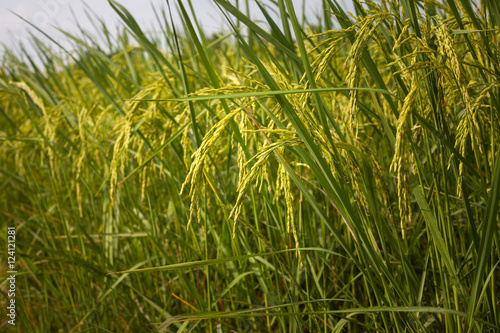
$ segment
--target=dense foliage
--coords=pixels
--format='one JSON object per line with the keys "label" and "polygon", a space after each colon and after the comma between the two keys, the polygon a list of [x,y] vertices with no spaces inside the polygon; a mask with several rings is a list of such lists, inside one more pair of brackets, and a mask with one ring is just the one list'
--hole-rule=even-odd
{"label": "dense foliage", "polygon": [[215,0],[232,30],[209,38],[199,26],[191,1],[180,1],[170,4],[183,19],[182,33],[172,26],[168,10],[157,12],[159,35],[145,33],[125,8],[111,1],[125,28],[117,37],[109,33],[102,21],[102,35],[92,38],[67,35],[74,48],[33,40],[35,54],[6,51],[0,73],[0,203],[2,227],[17,226],[17,303],[19,332],[331,332],[424,332],[492,332],[500,330],[499,211],[500,181],[500,49],[500,9],[496,0],[408,0],[354,1],[354,14],[347,13],[335,0],[324,0],[324,15],[315,22],[300,21],[291,0],[257,3],[267,21],[264,29],[233,1]]}

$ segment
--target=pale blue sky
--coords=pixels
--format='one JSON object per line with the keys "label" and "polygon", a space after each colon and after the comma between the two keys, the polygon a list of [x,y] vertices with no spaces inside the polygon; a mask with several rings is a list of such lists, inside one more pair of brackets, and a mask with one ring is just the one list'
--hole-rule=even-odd
{"label": "pale blue sky", "polygon": [[[10,48],[22,41],[26,42],[28,34],[28,25],[11,12],[15,12],[37,26],[50,35],[60,40],[61,36],[53,26],[57,26],[73,34],[78,31],[76,20],[83,28],[93,30],[84,13],[84,2],[112,27],[120,20],[106,0],[1,0],[0,5],[0,42]],[[153,28],[155,20],[152,5],[158,8],[165,6],[166,0],[119,0],[118,2],[125,6],[134,16],[144,30],[149,30]],[[217,31],[224,27],[224,23],[218,12],[212,0],[193,0],[198,17],[209,32]],[[306,0],[307,14],[310,18],[319,14],[321,10],[321,0]],[[253,6],[252,13],[253,17],[259,18],[257,6]],[[292,1],[300,6],[303,0]],[[261,0],[262,4],[267,0]],[[245,0],[240,0],[241,4]],[[72,11],[76,18],[72,15]]]}

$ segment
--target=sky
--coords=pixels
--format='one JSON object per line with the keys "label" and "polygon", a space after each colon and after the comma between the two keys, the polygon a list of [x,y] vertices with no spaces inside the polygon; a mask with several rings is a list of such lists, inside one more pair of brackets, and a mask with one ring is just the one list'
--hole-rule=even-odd
{"label": "sky", "polygon": [[[85,6],[93,10],[110,27],[116,26],[120,20],[106,0],[1,0],[0,5],[0,44],[13,49],[21,42],[26,43],[29,39],[29,31],[34,32],[27,23],[15,15],[15,13],[58,40],[62,38],[56,27],[71,33],[78,33],[78,25],[92,32],[93,28],[85,13]],[[164,8],[166,0],[117,0],[121,4],[127,8],[145,31],[152,30],[156,21],[152,7]],[[207,32],[215,32],[225,28],[224,21],[218,12],[213,0],[192,0],[199,19]],[[321,11],[321,0],[306,0],[306,15],[311,18],[316,17]],[[251,8],[251,17],[257,20],[263,17],[258,15],[258,7],[254,4]],[[293,0],[300,8],[303,0]],[[174,17],[174,21],[178,21],[178,17]],[[261,0],[262,4],[268,0]],[[230,0],[234,4],[236,0]],[[175,4],[175,0],[170,2]],[[241,4],[245,0],[240,0]],[[0,46],[1,51],[4,46]]]}

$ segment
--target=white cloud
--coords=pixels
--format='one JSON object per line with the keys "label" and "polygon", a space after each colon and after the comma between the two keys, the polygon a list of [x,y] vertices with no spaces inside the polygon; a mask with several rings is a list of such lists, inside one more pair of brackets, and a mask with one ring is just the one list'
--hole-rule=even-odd
{"label": "white cloud", "polygon": [[[78,34],[79,30],[77,23],[86,30],[95,31],[90,21],[86,16],[84,3],[96,13],[97,17],[103,19],[112,32],[120,20],[118,16],[112,9],[106,0],[19,0],[15,1],[1,1],[0,6],[0,43],[4,43],[9,47],[17,44],[21,41],[26,41],[27,31],[34,31],[28,24],[9,11],[16,13],[35,25],[51,36],[58,38],[62,35],[53,27],[55,26],[70,33]],[[146,32],[157,24],[152,8],[152,4],[157,8],[165,8],[165,0],[140,1],[136,0],[117,0],[129,10]],[[224,21],[213,4],[213,0],[193,0],[198,18],[209,33],[219,30],[224,26]],[[307,0],[307,7],[319,8],[320,0]],[[256,14],[258,10],[257,6],[252,6],[252,19],[263,17]],[[295,3],[301,3],[303,0],[294,0]],[[175,21],[180,22],[178,16]],[[315,14],[321,10],[317,9]]]}

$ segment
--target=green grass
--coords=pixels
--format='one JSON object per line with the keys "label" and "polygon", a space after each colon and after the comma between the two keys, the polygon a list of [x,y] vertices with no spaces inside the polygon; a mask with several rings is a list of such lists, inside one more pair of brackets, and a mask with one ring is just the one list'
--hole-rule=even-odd
{"label": "green grass", "polygon": [[[335,0],[323,0],[323,16],[309,23],[290,0],[258,3],[268,27],[257,24],[247,11],[249,3],[215,0],[232,30],[208,37],[197,20],[194,1],[171,2],[170,7],[182,20],[182,26],[172,26],[169,9],[155,9],[159,34],[148,34],[119,2],[109,1],[124,25],[117,35],[110,34],[103,20],[93,19],[101,34],[84,38],[64,33],[72,48],[63,48],[55,38],[46,43],[32,37],[33,52],[5,51],[0,73],[0,208],[2,227],[17,226],[17,331],[24,332],[490,332],[500,331],[499,211],[500,189],[500,121],[499,8],[494,0],[473,2],[466,0],[354,2],[355,13],[346,13]],[[2,307],[7,305],[6,282],[2,282]]]}

